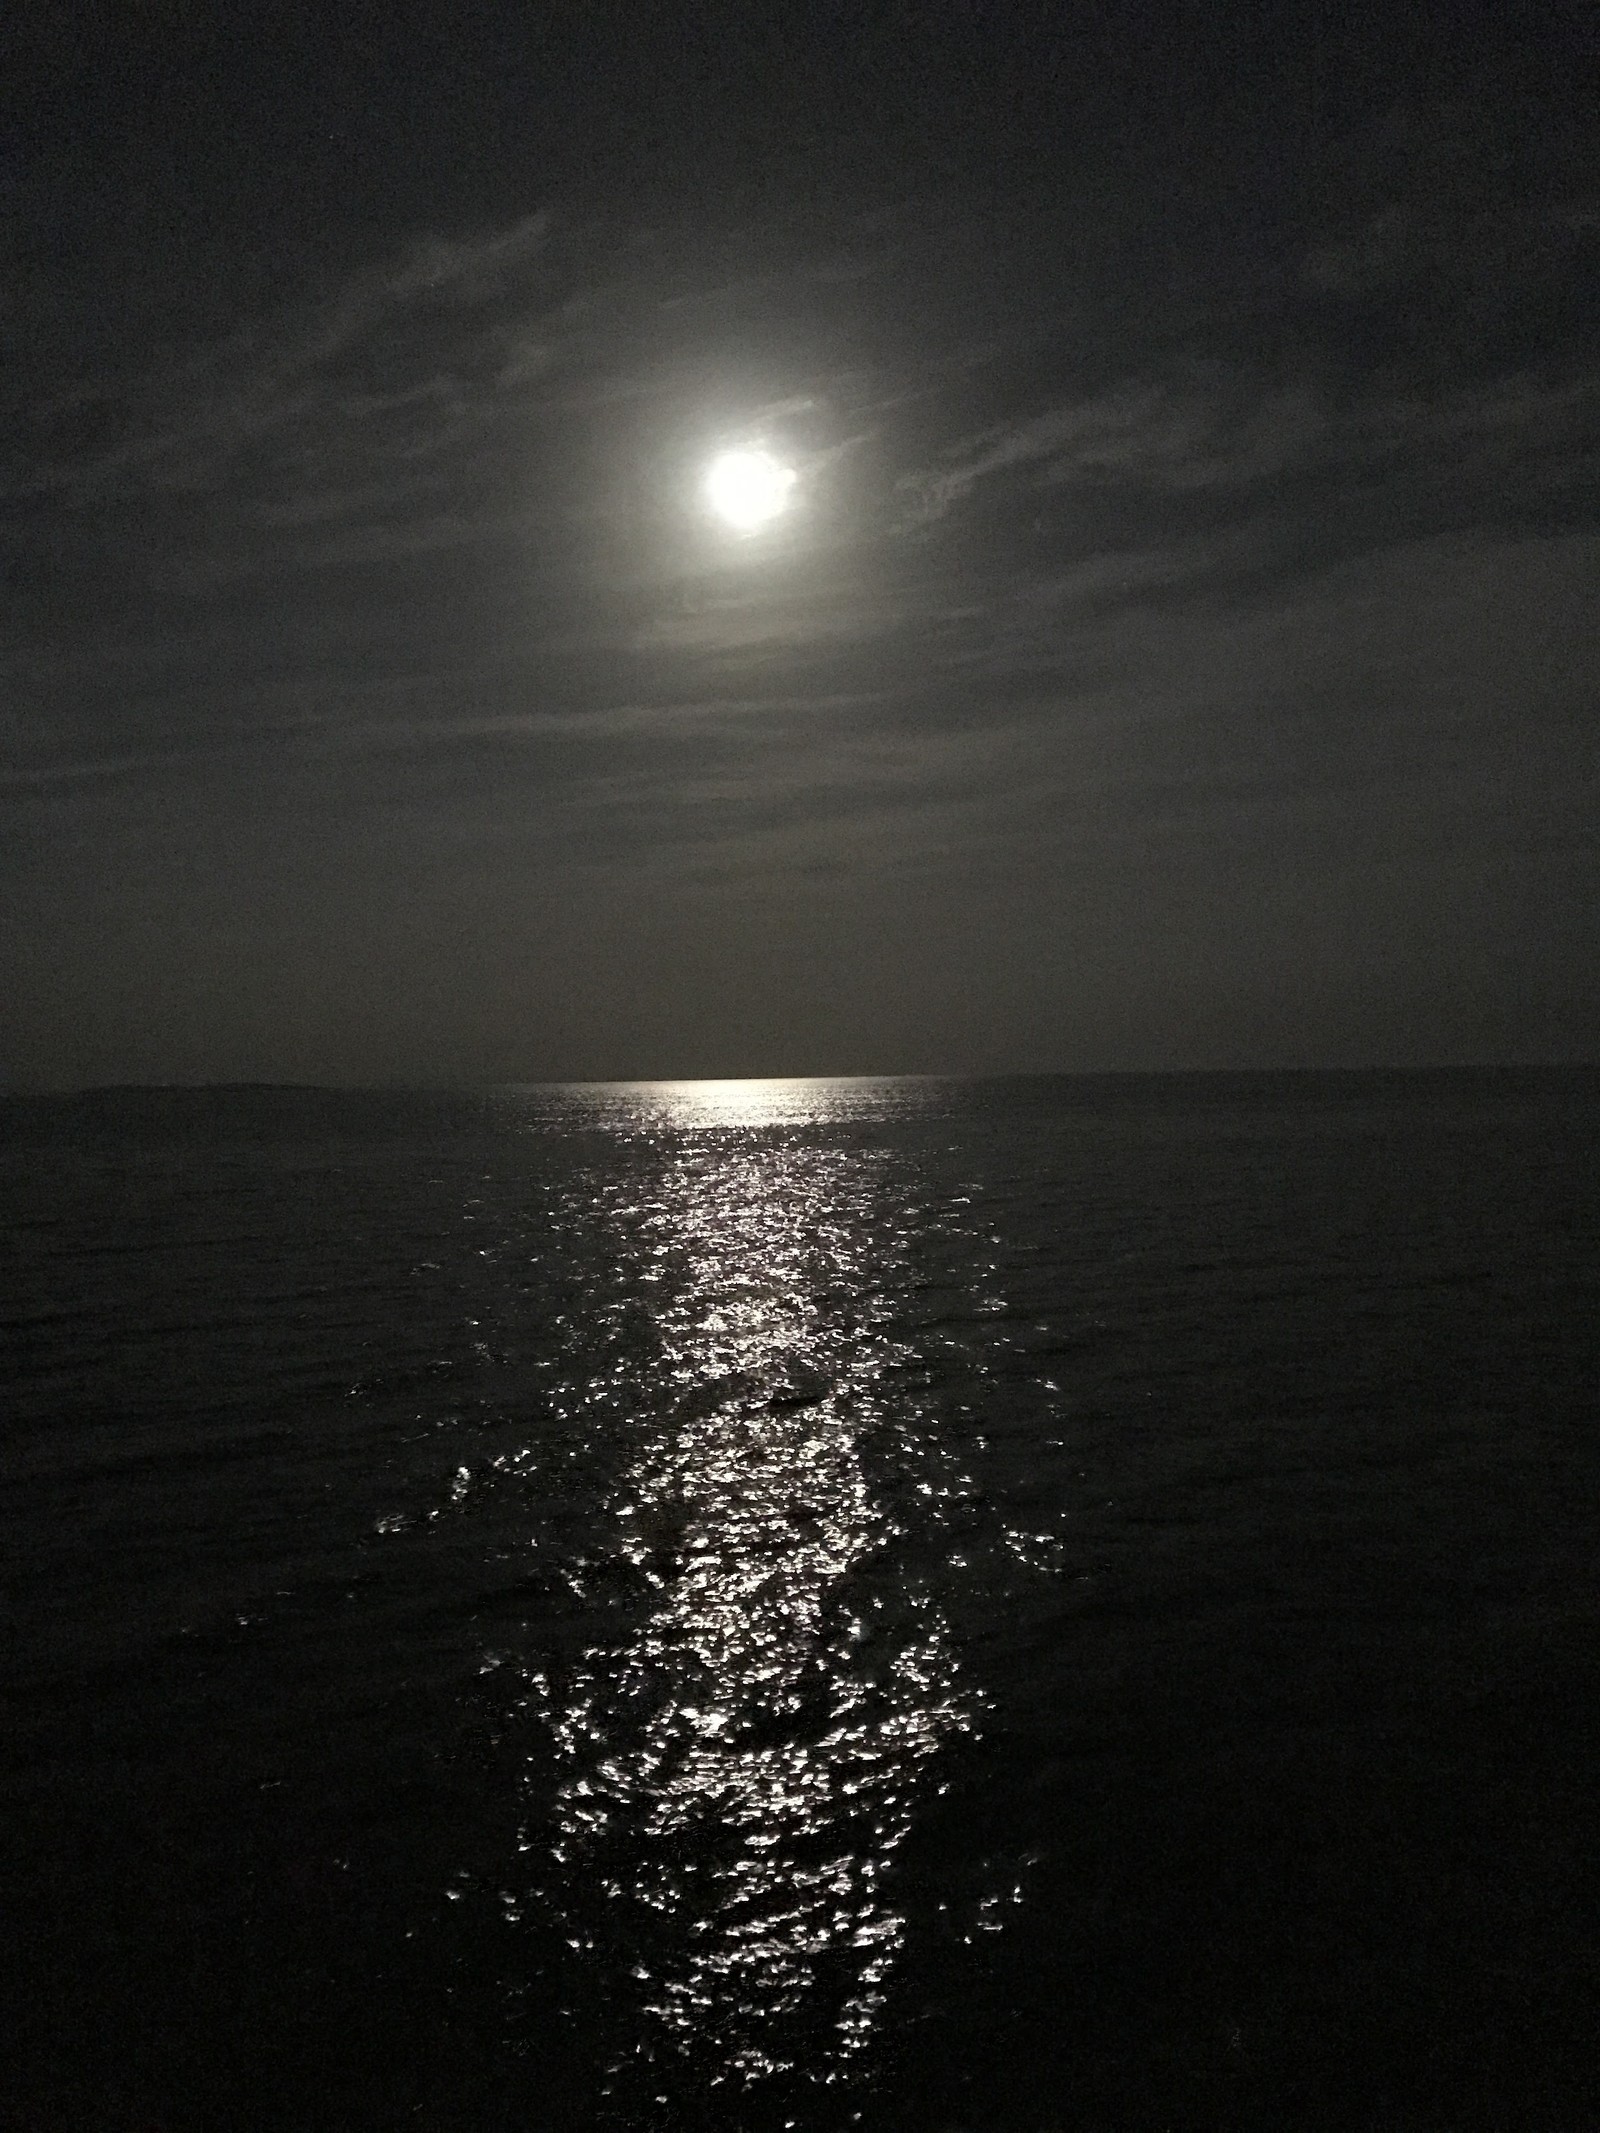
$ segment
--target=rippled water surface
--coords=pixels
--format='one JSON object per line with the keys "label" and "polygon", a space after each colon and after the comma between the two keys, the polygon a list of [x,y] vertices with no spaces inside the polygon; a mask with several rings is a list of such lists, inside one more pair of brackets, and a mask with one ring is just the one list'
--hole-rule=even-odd
{"label": "rippled water surface", "polygon": [[0,2066],[0,2124],[33,2127],[1553,2127],[1600,2126],[1596,1519],[1597,1075],[1568,1073],[593,1085],[461,1095],[235,1090],[9,1100],[0,1112],[6,1406],[4,1540],[13,1703],[5,1794],[12,2046]]}

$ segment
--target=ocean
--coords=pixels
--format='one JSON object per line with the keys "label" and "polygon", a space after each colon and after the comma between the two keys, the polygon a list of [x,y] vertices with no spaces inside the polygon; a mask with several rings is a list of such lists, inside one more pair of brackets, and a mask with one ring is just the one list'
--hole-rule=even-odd
{"label": "ocean", "polygon": [[456,1094],[263,1088],[121,1090],[0,1100],[6,1721],[3,2127],[92,2133],[402,2128],[899,2129],[1067,2133],[1600,2127],[1600,1400],[1600,1071],[1550,1070],[516,1086]]}

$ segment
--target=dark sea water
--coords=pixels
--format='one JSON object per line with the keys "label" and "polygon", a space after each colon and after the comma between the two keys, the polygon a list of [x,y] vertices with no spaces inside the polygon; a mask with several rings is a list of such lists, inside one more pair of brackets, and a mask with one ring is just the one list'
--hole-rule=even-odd
{"label": "dark sea water", "polygon": [[1600,1205],[1595,1072],[691,1084],[428,1095],[291,1090],[125,1091],[0,1106],[7,1720],[2,2125],[28,2129],[662,2128],[1329,2129],[1600,2128]]}

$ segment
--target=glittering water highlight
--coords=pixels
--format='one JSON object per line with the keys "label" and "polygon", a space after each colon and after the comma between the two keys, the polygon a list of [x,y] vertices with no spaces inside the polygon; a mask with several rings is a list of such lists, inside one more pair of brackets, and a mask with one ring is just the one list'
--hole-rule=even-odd
{"label": "glittering water highlight", "polygon": [[[907,1927],[888,1873],[924,1791],[937,1790],[940,1747],[973,1727],[976,1711],[934,1577],[902,1578],[904,1546],[924,1551],[950,1509],[975,1493],[914,1383],[915,1354],[894,1324],[912,1276],[905,1232],[917,1180],[893,1154],[775,1140],[760,1130],[830,1109],[826,1084],[695,1084],[570,1096],[650,1156],[619,1184],[598,1182],[585,1221],[600,1220],[619,1285],[650,1302],[625,1372],[641,1425],[599,1515],[605,1543],[567,1585],[600,1634],[558,1669],[497,1646],[485,1660],[533,1730],[517,1876],[499,1895],[513,1918],[556,1909],[613,1977],[607,2095],[643,2109],[664,2081],[742,2092],[775,2082],[829,2088],[870,2045]],[[861,1103],[862,1089],[845,1084],[833,1104]]]}
{"label": "glittering water highlight", "polygon": [[895,1415],[877,1387],[895,1352],[872,1307],[883,1272],[861,1262],[879,1170],[816,1151],[689,1150],[669,1166],[630,1240],[667,1289],[658,1310],[660,1393],[652,1403],[652,1432],[618,1491],[618,1553],[651,1593],[651,1612],[624,1646],[589,1651],[553,1700],[558,1751],[571,1769],[558,1794],[556,1862],[632,1911],[621,1931],[636,1949],[644,2055],[716,2050],[712,2084],[794,2069],[822,2082],[868,2040],[905,1927],[882,1879],[942,1738],[967,1721],[948,1626],[929,1598],[904,1622],[884,1623],[861,1582],[864,1569],[893,1545],[896,1519],[873,1494],[860,1440],[892,1432],[915,1459],[916,1419]]}

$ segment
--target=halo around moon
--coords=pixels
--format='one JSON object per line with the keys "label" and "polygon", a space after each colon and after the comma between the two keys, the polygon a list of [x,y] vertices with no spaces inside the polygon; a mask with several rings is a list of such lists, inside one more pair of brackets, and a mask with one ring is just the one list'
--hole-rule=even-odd
{"label": "halo around moon", "polygon": [[745,447],[722,452],[711,461],[704,478],[704,496],[710,508],[727,526],[739,533],[754,533],[782,514],[789,506],[797,474],[763,447]]}

